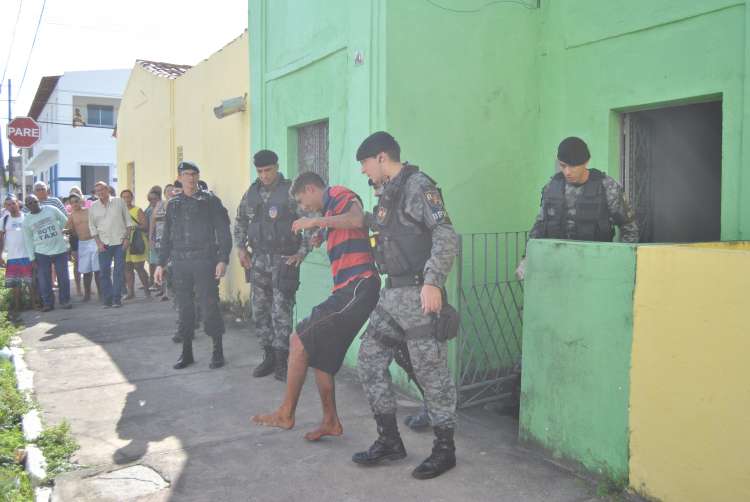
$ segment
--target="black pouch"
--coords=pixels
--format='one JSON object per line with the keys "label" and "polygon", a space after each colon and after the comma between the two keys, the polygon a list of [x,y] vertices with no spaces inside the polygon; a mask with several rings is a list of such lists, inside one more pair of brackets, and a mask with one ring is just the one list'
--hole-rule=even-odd
{"label": "black pouch", "polygon": [[459,323],[460,319],[459,314],[455,308],[446,302],[444,302],[440,312],[435,319],[435,338],[439,341],[446,341],[457,337],[459,329]]}
{"label": "black pouch", "polygon": [[286,264],[286,257],[282,256],[278,266],[276,269],[276,274],[273,280],[273,287],[285,294],[290,295],[296,293],[300,285],[300,267]]}
{"label": "black pouch", "polygon": [[373,314],[382,317],[383,321],[390,327],[393,332],[389,333],[385,331],[373,330],[373,338],[382,344],[388,347],[398,348],[405,342],[406,336],[405,332],[397,322],[381,307],[376,307]]}

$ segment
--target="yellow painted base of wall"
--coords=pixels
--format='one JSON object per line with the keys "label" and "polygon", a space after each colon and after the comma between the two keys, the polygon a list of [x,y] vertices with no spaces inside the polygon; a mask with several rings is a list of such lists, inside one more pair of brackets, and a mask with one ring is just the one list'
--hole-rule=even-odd
{"label": "yellow painted base of wall", "polygon": [[642,494],[668,502],[750,501],[750,319],[750,243],[712,243],[690,246],[643,246],[638,249],[634,315],[630,411],[630,485]]}

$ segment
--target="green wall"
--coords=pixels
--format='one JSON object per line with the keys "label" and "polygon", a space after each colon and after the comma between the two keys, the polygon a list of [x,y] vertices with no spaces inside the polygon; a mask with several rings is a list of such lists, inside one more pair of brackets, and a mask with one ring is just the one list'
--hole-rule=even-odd
{"label": "green wall", "polygon": [[635,279],[636,246],[621,244],[603,244],[544,240],[532,240],[528,247],[528,268],[525,282],[522,391],[520,423],[521,440],[543,447],[560,459],[575,460],[587,469],[613,479],[628,479],[628,423],[629,377],[633,319],[632,308]]}

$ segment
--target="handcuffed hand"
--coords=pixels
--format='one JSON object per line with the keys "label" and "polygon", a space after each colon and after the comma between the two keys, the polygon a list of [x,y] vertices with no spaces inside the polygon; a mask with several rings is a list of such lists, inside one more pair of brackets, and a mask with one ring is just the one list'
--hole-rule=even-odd
{"label": "handcuffed hand", "polygon": [[292,233],[299,233],[305,230],[320,226],[318,218],[308,217],[303,217],[294,221],[292,225]]}
{"label": "handcuffed hand", "polygon": [[519,262],[518,266],[515,271],[516,278],[521,281],[524,280],[525,275],[526,263],[526,259],[525,257]]}

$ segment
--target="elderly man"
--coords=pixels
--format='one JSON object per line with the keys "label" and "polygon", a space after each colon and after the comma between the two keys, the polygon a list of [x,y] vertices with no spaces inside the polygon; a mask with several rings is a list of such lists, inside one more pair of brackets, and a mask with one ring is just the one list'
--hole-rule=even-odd
{"label": "elderly man", "polygon": [[65,207],[59,198],[50,195],[48,185],[41,181],[39,181],[34,184],[34,194],[38,201],[40,206],[46,206],[50,205],[58,209],[64,214],[66,213]]}
{"label": "elderly man", "polygon": [[129,243],[130,230],[134,225],[128,211],[127,206],[122,199],[111,196],[109,186],[101,181],[95,184],[95,191],[98,199],[89,210],[89,218],[88,222],[91,236],[96,241],[99,262],[101,291],[100,296],[105,307],[122,307],[121,299],[123,287],[125,253]]}
{"label": "elderly man", "polygon": [[52,286],[52,267],[54,263],[58,282],[60,307],[64,309],[70,309],[70,284],[69,280],[67,244],[63,236],[63,230],[67,221],[65,214],[51,205],[41,206],[36,196],[30,194],[26,199],[26,205],[30,212],[24,217],[23,228],[26,250],[30,260],[37,267],[39,288],[43,303],[42,311],[46,312],[54,309],[54,300]]}

